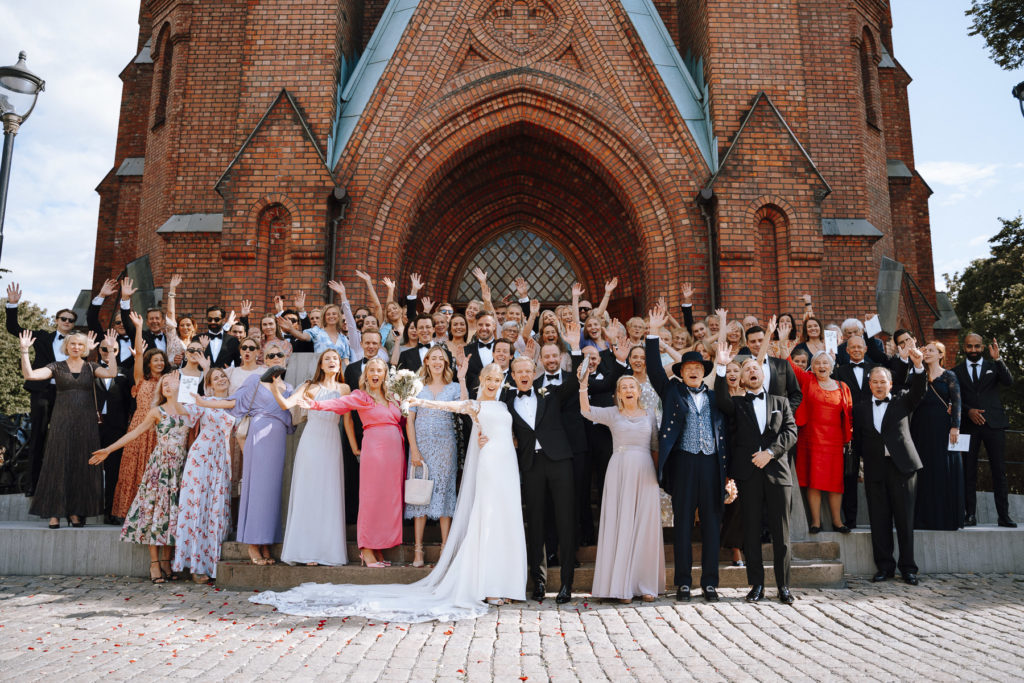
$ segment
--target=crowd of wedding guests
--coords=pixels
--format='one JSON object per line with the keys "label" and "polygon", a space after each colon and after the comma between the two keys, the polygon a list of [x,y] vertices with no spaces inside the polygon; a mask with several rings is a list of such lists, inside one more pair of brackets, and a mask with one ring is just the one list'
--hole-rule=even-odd
{"label": "crowd of wedding guests", "polygon": [[[596,307],[573,285],[571,303],[547,311],[530,296],[530,283],[518,277],[511,295],[493,300],[485,272],[475,271],[481,297],[461,309],[420,295],[426,284],[414,274],[404,295],[385,277],[383,303],[371,276],[358,270],[369,306],[352,305],[343,282],[328,283],[338,301],[307,312],[302,291],[254,318],[252,301],[207,306],[204,316],[184,314],[174,306],[181,276],[170,279],[164,307],[133,311],[134,282],[107,280],[91,304],[83,327],[72,310],[57,311],[55,331],[21,329],[18,318],[19,287],[7,287],[7,330],[20,338],[22,370],[31,399],[31,511],[57,529],[64,517],[74,527],[97,515],[122,528],[121,540],[149,546],[153,582],[172,580],[187,569],[198,583],[215,579],[221,543],[233,533],[255,564],[274,564],[270,546],[283,542],[281,562],[340,566],[348,562],[346,520],[354,520],[361,564],[386,568],[384,551],[402,543],[404,520],[413,520],[414,566],[423,567],[426,520],[438,522],[443,546],[456,508],[459,472],[471,427],[470,417],[414,404],[406,416],[386,384],[393,367],[419,373],[425,402],[475,398],[484,374],[500,375],[503,399],[512,415],[524,493],[529,575],[537,600],[545,596],[548,566],[560,566],[558,602],[569,600],[578,547],[597,544],[593,596],[620,600],[653,599],[666,585],[662,526],[674,527],[676,599],[686,602],[697,585],[705,601],[718,601],[719,549],[729,549],[734,566],[746,566],[752,603],[765,598],[762,542],[771,539],[779,600],[791,604],[789,526],[792,507],[805,493],[810,534],[826,529],[821,510],[827,506],[832,530],[845,533],[868,521],[879,582],[896,575],[916,585],[913,529],[956,529],[976,524],[977,457],[982,444],[988,454],[1000,526],[1011,527],[1005,466],[1006,417],[998,392],[1012,381],[997,344],[971,332],[963,338],[964,361],[954,367],[943,345],[898,329],[890,339],[869,336],[858,318],[831,325],[818,318],[807,295],[800,315],[782,313],[766,321],[718,310],[702,318],[695,313],[689,283],[681,286],[682,304],[672,312],[663,297],[647,315],[620,322],[606,312],[618,281],[609,280]],[[283,534],[281,520],[287,436],[305,422],[295,454]],[[418,475],[434,482],[429,504],[405,504],[403,482]],[[695,528],[703,545],[699,581],[690,574]],[[107,324],[99,320],[107,298],[119,299]],[[858,510],[857,484],[864,481],[868,510]]]}

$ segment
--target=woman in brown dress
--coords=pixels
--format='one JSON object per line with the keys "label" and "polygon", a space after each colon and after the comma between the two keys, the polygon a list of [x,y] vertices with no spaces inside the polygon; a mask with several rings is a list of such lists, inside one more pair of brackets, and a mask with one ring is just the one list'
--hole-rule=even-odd
{"label": "woman in brown dress", "polygon": [[93,383],[95,378],[114,378],[117,373],[117,342],[115,333],[109,332],[105,341],[108,349],[107,368],[85,360],[94,343],[83,333],[72,333],[65,338],[60,350],[68,356],[66,360],[48,364],[43,368],[31,369],[29,352],[34,341],[31,331],[23,331],[19,338],[22,375],[27,380],[55,380],[56,397],[47,435],[41,473],[30,509],[31,514],[49,518],[49,528],[59,528],[59,517],[66,516],[74,527],[84,526],[86,517],[103,514],[103,498],[102,470],[88,467],[90,452],[99,446],[99,430]]}
{"label": "woman in brown dress", "polygon": [[[142,339],[143,319],[137,314],[131,311],[130,316],[135,326],[135,344],[134,385],[131,390],[137,407],[128,427],[129,433],[143,422],[153,406],[157,384],[161,376],[170,371],[171,367],[166,354],[158,349],[145,350],[145,344]],[[120,465],[118,482],[115,491],[111,515],[123,520],[129,510],[141,483],[149,457],[157,444],[157,432],[151,428],[139,438],[133,441],[124,448]]]}

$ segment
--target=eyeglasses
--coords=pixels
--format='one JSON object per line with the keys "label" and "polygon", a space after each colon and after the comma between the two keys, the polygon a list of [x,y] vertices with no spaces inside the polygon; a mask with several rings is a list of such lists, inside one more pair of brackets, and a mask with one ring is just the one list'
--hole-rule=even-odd
{"label": "eyeglasses", "polygon": [[269,353],[265,354],[265,358],[268,359],[282,358],[286,356],[283,352],[279,352],[277,353]]}
{"label": "eyeglasses", "polygon": [[241,351],[255,351],[259,348],[258,347],[251,345],[243,345],[239,347]]}
{"label": "eyeglasses", "polygon": [[440,309],[440,313],[447,315],[453,315],[455,310],[451,309],[443,308],[445,309]]}
{"label": "eyeglasses", "polygon": [[210,323],[215,323],[220,322],[223,318],[221,317],[207,316],[206,320]]}
{"label": "eyeglasses", "polygon": [[368,316],[365,314],[358,314],[353,317],[357,320],[361,320],[366,318]]}
{"label": "eyeglasses", "polygon": [[74,323],[77,319],[72,317],[66,316],[58,316],[56,320],[68,323]]}

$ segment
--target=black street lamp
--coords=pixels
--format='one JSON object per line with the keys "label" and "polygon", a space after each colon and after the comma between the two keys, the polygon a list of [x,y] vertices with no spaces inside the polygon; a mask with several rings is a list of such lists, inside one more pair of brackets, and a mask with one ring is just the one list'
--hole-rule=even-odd
{"label": "black street lamp", "polygon": [[3,122],[4,138],[2,157],[0,161],[0,255],[3,247],[3,230],[14,138],[20,126],[28,117],[34,108],[38,95],[45,87],[45,82],[25,67],[26,53],[22,51],[16,64],[12,66],[0,67],[0,118]]}
{"label": "black street lamp", "polygon": [[1024,80],[1015,86],[1012,91],[1013,97],[1017,99],[1019,102],[1022,114],[1024,116]]}

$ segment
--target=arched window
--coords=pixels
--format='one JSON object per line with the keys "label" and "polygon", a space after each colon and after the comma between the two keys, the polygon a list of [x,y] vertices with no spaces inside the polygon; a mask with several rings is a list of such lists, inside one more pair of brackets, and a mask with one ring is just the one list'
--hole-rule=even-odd
{"label": "arched window", "polygon": [[158,88],[154,116],[153,126],[155,127],[165,122],[167,105],[171,83],[173,59],[173,43],[171,39],[169,26],[165,24],[158,39],[160,68],[157,83]]}
{"label": "arched window", "polygon": [[765,320],[780,310],[780,296],[779,289],[781,261],[779,257],[780,245],[785,245],[786,237],[785,233],[788,223],[785,212],[775,205],[764,205],[756,213],[759,252],[756,258],[761,267],[761,275],[759,283],[759,297],[762,303],[761,319]]}
{"label": "arched window", "polygon": [[878,63],[876,56],[875,43],[869,31],[865,28],[862,35],[860,50],[860,64],[863,98],[867,123],[878,128],[879,122],[878,105],[876,91],[877,86],[875,77]]}
{"label": "arched window", "polygon": [[284,294],[285,287],[287,247],[293,222],[292,214],[282,203],[272,203],[263,208],[257,219],[257,238],[256,251],[257,257],[256,272],[265,275],[262,279],[265,284],[263,301],[271,301],[274,296]]}
{"label": "arched window", "polygon": [[462,304],[478,297],[480,292],[472,270],[478,266],[488,274],[488,280],[495,302],[507,292],[513,291],[513,283],[516,277],[521,276],[530,284],[530,296],[546,304],[571,301],[571,286],[579,278],[570,262],[558,248],[546,239],[526,230],[517,229],[503,233],[482,246],[478,252],[469,259],[459,280],[456,298]]}

